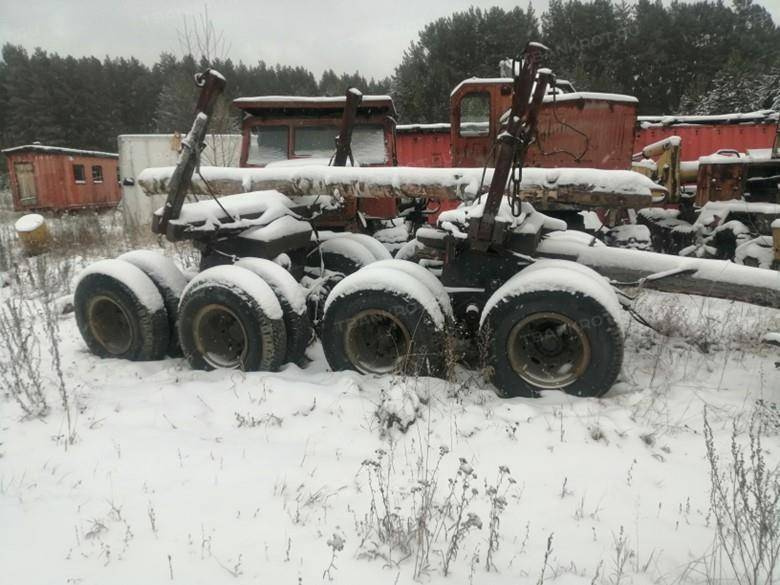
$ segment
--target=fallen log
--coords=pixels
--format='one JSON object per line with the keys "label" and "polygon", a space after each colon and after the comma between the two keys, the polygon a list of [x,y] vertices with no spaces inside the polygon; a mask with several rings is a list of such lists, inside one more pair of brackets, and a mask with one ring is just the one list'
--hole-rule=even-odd
{"label": "fallen log", "polygon": [[724,260],[689,258],[628,249],[583,245],[583,238],[571,238],[563,232],[543,238],[537,249],[538,257],[566,259],[588,266],[609,279],[618,287],[643,287],[667,292],[689,294],[732,300],[780,309],[780,272],[771,270],[740,265]]}
{"label": "fallen log", "polygon": [[[346,198],[406,198],[471,201],[490,184],[493,169],[486,169],[483,181],[483,169],[473,168],[460,169],[399,167],[362,168],[315,166],[240,168],[204,167],[193,177],[190,192],[196,195],[229,195],[262,191],[276,191],[291,198],[314,195],[333,195]],[[521,194],[524,200],[544,209],[570,206],[601,208],[609,207],[630,208],[646,207],[662,199],[666,190],[641,174],[629,171],[586,169],[551,169],[525,168],[522,173]],[[174,167],[147,168],[140,174],[138,182],[148,196],[167,194]]]}

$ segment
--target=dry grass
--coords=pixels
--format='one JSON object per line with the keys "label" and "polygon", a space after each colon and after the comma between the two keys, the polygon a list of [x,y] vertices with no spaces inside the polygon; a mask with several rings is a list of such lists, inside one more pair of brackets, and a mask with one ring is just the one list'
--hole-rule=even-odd
{"label": "dry grass", "polygon": [[767,434],[764,419],[755,410],[748,422],[746,430],[740,430],[737,421],[733,420],[729,455],[723,458],[716,447],[712,428],[705,409],[704,416],[704,435],[710,471],[710,514],[715,521],[716,539],[709,575],[711,581],[721,581],[724,577],[724,570],[730,568],[737,585],[770,585],[775,582],[780,570],[780,472],[780,467],[770,465],[763,442]]}
{"label": "dry grass", "polygon": [[693,296],[688,297],[674,296],[654,293],[641,295],[636,302],[635,308],[659,334],[672,338],[681,339],[705,354],[718,349],[728,349],[734,347],[756,347],[760,344],[763,334],[772,327],[780,327],[775,312],[766,308],[743,303],[731,302],[723,312],[723,304],[728,302]]}

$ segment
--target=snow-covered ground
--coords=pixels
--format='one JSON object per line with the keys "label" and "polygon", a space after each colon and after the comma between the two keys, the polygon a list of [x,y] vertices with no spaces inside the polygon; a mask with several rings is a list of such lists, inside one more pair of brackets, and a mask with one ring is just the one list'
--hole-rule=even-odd
{"label": "snow-covered ground", "polygon": [[662,335],[626,319],[626,357],[620,382],[602,399],[579,399],[552,392],[540,399],[499,399],[475,372],[457,369],[454,382],[330,372],[318,343],[309,349],[310,362],[304,369],[291,365],[277,373],[195,372],[181,359],[139,363],[99,359],[87,352],[71,313],[58,317],[64,377],[71,405],[73,442],[59,398],[40,311],[40,289],[23,282],[0,289],[0,303],[19,293],[31,299],[29,325],[41,338],[41,370],[51,411],[45,418],[27,420],[5,388],[0,408],[0,582],[32,584],[245,583],[459,583],[703,583],[715,533],[709,511],[709,468],[702,431],[705,406],[725,463],[733,421],[743,430],[758,400],[769,429],[763,444],[772,463],[778,460],[780,376],[778,349],[757,341],[768,331],[780,331],[780,312],[737,303],[645,292],[636,309],[668,335]]}

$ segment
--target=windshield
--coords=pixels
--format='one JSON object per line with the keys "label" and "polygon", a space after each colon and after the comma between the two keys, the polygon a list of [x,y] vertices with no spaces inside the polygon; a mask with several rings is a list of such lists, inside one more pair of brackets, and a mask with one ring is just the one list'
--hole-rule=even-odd
{"label": "windshield", "polygon": [[[313,126],[297,128],[295,134],[294,152],[295,156],[318,158],[331,158],[335,152],[335,141],[340,129],[335,126]],[[383,127],[379,125],[364,125],[354,127],[352,137],[352,153],[357,164],[368,165],[386,163],[386,157]]]}
{"label": "windshield", "polygon": [[251,129],[251,134],[248,154],[247,159],[247,164],[264,165],[273,162],[288,159],[288,128],[285,126],[256,126]]}

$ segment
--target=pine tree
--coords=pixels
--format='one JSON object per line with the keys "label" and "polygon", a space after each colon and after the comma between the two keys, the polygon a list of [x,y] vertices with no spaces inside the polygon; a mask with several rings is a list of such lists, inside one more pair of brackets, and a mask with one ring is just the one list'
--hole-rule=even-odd
{"label": "pine tree", "polygon": [[457,12],[448,17],[439,19],[427,25],[419,34],[418,40],[412,42],[403,55],[400,65],[396,68],[393,83],[393,96],[403,120],[418,122],[441,122],[449,119],[449,94],[457,83],[470,76],[496,77],[499,63],[503,58],[519,56],[527,41],[539,38],[535,16],[517,7],[507,12],[500,8],[492,8],[486,11],[471,8],[463,12]]}

